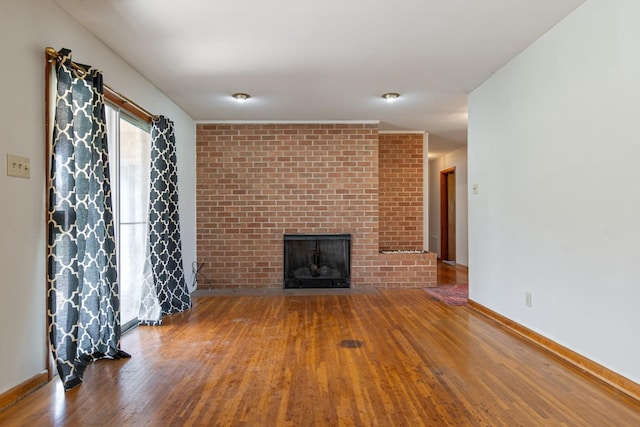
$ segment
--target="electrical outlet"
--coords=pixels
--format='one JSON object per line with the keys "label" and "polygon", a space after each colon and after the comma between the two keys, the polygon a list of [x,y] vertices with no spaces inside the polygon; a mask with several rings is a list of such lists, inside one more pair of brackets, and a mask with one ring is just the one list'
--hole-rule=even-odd
{"label": "electrical outlet", "polygon": [[472,187],[472,193],[475,195],[479,194],[478,193],[478,184],[473,184]]}
{"label": "electrical outlet", "polygon": [[531,292],[526,292],[525,295],[525,303],[527,307],[532,307],[532,296]]}
{"label": "electrical outlet", "polygon": [[30,177],[30,159],[28,158],[10,154],[7,154],[7,176],[11,176],[29,179]]}

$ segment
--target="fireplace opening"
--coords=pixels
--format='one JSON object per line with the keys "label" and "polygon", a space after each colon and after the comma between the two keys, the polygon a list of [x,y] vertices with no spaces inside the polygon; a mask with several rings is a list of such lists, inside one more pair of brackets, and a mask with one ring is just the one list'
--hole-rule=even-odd
{"label": "fireplace opening", "polygon": [[284,288],[350,288],[350,258],[351,234],[284,234]]}

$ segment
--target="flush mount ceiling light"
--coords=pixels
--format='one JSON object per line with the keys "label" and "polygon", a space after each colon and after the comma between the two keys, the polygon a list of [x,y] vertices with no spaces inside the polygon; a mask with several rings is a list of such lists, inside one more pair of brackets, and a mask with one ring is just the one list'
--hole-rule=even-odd
{"label": "flush mount ceiling light", "polygon": [[244,102],[248,100],[251,96],[249,94],[243,93],[236,93],[231,96],[239,102]]}
{"label": "flush mount ceiling light", "polygon": [[382,95],[382,98],[386,100],[388,102],[393,102],[399,98],[400,94],[391,92],[390,93],[386,93]]}

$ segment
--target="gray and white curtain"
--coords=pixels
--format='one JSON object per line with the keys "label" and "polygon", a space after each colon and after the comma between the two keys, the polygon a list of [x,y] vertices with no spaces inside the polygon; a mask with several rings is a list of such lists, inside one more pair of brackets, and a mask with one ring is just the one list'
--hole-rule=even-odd
{"label": "gray and white curtain", "polygon": [[102,73],[88,66],[71,64],[71,51],[63,49],[56,64],[57,79],[55,116],[48,182],[48,213],[47,282],[49,337],[56,366],[66,391],[82,382],[83,373],[89,361],[103,358],[122,358],[130,355],[120,350],[120,312],[116,264],[116,255],[105,123]]}
{"label": "gray and white curtain", "polygon": [[140,324],[151,325],[161,325],[163,314],[172,314],[184,311],[191,307],[191,298],[187,288],[183,269],[180,228],[178,209],[178,196],[175,139],[173,122],[161,116],[152,121],[151,136],[151,155],[148,240],[148,250],[144,282],[142,287],[141,304],[139,319]]}

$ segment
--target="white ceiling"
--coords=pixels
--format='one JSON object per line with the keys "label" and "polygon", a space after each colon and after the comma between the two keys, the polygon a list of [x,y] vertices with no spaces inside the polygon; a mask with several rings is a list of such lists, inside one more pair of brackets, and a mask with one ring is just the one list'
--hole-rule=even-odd
{"label": "white ceiling", "polygon": [[[56,0],[64,9],[143,75],[196,120],[264,120],[283,121],[380,120],[380,130],[418,130],[430,133],[430,151],[437,155],[466,144],[467,94],[581,4],[584,0],[181,0]],[[402,95],[393,105],[383,101],[380,95],[391,90]],[[247,103],[239,104],[229,96],[236,92],[246,92],[253,96]]]}

